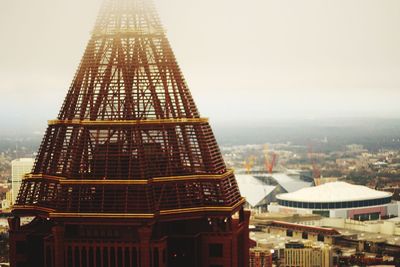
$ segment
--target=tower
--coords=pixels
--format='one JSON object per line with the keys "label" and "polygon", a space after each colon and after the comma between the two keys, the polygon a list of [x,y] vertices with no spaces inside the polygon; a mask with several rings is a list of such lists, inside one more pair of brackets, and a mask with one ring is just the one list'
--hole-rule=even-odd
{"label": "tower", "polygon": [[[200,116],[180,70],[152,3],[145,0],[105,0],[81,62],[57,119],[50,121],[32,172],[23,180],[10,223],[10,250],[11,266],[79,267],[88,266],[171,267],[248,266],[248,225],[249,213],[243,210],[244,199],[240,195],[233,172],[226,168],[208,121]],[[21,217],[34,216],[29,224],[21,225]]]}

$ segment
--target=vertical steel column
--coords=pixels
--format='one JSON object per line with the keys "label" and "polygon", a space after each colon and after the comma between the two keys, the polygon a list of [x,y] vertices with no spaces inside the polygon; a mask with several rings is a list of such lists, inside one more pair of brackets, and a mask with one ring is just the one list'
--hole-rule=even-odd
{"label": "vertical steel column", "polygon": [[60,267],[64,267],[65,265],[65,259],[64,257],[65,253],[64,248],[65,250],[64,238],[65,230],[64,226],[58,225],[57,226],[53,226],[52,231],[53,236],[54,240],[54,252],[55,266]]}
{"label": "vertical steel column", "polygon": [[138,227],[138,232],[140,240],[140,259],[141,267],[150,267],[151,260],[150,257],[150,252],[151,248],[150,246],[150,242],[152,231],[152,227],[148,226],[143,226],[139,228]]}
{"label": "vertical steel column", "polygon": [[9,255],[10,267],[17,267],[17,257],[16,244],[18,237],[18,233],[17,233],[20,228],[20,218],[16,216],[15,217],[9,218],[8,217],[9,230],[10,234],[9,243]]}

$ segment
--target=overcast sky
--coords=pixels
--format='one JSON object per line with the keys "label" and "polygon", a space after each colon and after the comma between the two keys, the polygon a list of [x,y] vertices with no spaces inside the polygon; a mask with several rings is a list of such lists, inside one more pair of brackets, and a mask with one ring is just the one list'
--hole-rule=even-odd
{"label": "overcast sky", "polygon": [[[240,120],[275,118],[353,117],[400,117],[400,11],[400,1],[395,0],[172,0],[155,0],[157,7],[175,53],[202,115],[218,122]],[[0,0],[0,122],[6,127],[28,122],[33,125],[56,117],[90,36],[101,0]]]}

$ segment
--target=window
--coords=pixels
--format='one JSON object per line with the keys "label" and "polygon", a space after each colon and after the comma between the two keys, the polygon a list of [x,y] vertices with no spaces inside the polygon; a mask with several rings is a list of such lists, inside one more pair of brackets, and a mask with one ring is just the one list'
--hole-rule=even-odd
{"label": "window", "polygon": [[313,210],[312,212],[313,214],[317,214],[323,217],[330,217],[330,211],[328,210]]}
{"label": "window", "polygon": [[75,247],[74,252],[74,264],[75,262],[74,266],[79,266],[80,258],[80,251],[78,247]]}
{"label": "window", "polygon": [[212,257],[223,257],[223,245],[221,244],[209,244],[209,256]]}
{"label": "window", "polygon": [[354,220],[363,221],[374,220],[378,220],[380,216],[380,215],[379,211],[378,213],[372,213],[360,214],[354,215]]}
{"label": "window", "polygon": [[302,239],[308,239],[308,233],[307,232],[303,232],[302,235]]}
{"label": "window", "polygon": [[154,264],[153,266],[155,267],[159,267],[159,252],[158,248],[155,248],[154,251],[153,256],[153,260]]}
{"label": "window", "polygon": [[286,232],[286,235],[289,236],[293,236],[293,231],[288,229]]}
{"label": "window", "polygon": [[324,242],[324,235],[320,234],[318,234],[317,239],[319,242]]}
{"label": "window", "polygon": [[109,267],[108,262],[109,264],[109,252],[108,247],[104,247],[103,250],[103,265],[104,263],[103,267]]}

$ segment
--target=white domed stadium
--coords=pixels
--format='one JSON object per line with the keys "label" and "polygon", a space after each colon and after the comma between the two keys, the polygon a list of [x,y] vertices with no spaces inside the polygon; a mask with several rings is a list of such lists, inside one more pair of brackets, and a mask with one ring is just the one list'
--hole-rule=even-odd
{"label": "white domed stadium", "polygon": [[399,208],[398,203],[392,203],[392,194],[387,192],[378,191],[365,186],[355,185],[343,182],[332,182],[313,187],[304,188],[294,192],[282,194],[277,196],[278,203],[274,203],[268,206],[269,212],[276,212],[306,214],[319,214],[326,217],[332,217],[349,218],[357,220],[372,220],[391,215],[397,216]]}

